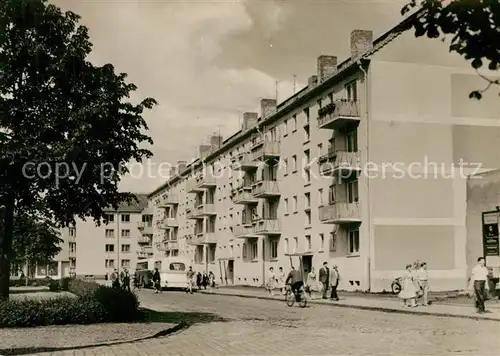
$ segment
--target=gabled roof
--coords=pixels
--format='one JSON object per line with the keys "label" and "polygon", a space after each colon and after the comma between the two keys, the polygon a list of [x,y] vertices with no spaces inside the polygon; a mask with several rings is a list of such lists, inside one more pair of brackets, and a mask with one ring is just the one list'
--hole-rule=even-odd
{"label": "gabled roof", "polygon": [[137,201],[125,202],[120,203],[120,204],[117,210],[115,210],[111,207],[103,209],[105,210],[103,211],[111,212],[126,213],[124,212],[133,213],[139,213],[143,211],[148,205],[148,194],[142,193],[136,193],[138,194],[134,194],[137,199]]}

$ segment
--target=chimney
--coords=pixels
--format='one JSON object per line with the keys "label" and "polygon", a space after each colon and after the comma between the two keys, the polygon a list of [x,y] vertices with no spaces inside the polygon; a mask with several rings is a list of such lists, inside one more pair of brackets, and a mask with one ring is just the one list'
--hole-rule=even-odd
{"label": "chimney", "polygon": [[212,146],[210,145],[200,145],[199,148],[199,154],[200,158],[202,158],[206,156],[211,150]]}
{"label": "chimney", "polygon": [[210,143],[211,147],[217,149],[221,147],[222,146],[223,138],[223,137],[219,135],[215,135],[210,137]]}
{"label": "chimney", "polygon": [[337,57],[328,55],[320,55],[317,60],[317,68],[318,82],[321,83],[334,74],[337,70]]}
{"label": "chimney", "polygon": [[351,58],[354,59],[360,56],[373,49],[373,32],[365,30],[353,30],[351,33],[351,38],[350,42],[351,46]]}
{"label": "chimney", "polygon": [[243,120],[242,131],[245,131],[257,125],[258,121],[258,113],[249,112],[245,112],[244,114],[243,112]]}
{"label": "chimney", "polygon": [[308,89],[310,89],[316,86],[317,86],[318,82],[318,77],[316,75],[312,75],[314,76],[309,77],[308,82]]}
{"label": "chimney", "polygon": [[181,174],[186,168],[187,166],[187,162],[185,161],[177,161],[177,174]]}
{"label": "chimney", "polygon": [[264,119],[276,113],[277,109],[277,103],[275,99],[261,99],[261,118]]}

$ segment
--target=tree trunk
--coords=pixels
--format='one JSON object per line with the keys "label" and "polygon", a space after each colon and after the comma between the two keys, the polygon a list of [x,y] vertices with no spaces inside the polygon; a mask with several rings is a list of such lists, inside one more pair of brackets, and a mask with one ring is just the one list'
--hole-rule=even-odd
{"label": "tree trunk", "polygon": [[4,201],[5,205],[4,224],[4,229],[3,234],[0,234],[0,300],[7,300],[9,297],[10,263],[12,248],[14,214],[14,201],[13,196],[7,195]]}

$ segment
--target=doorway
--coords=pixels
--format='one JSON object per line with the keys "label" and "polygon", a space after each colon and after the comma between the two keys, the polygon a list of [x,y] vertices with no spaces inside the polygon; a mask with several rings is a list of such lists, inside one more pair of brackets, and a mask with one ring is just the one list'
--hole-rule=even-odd
{"label": "doorway", "polygon": [[311,271],[312,265],[312,255],[306,255],[302,257],[303,264],[303,268],[305,276]]}
{"label": "doorway", "polygon": [[234,260],[229,260],[227,263],[227,283],[230,284],[234,284]]}

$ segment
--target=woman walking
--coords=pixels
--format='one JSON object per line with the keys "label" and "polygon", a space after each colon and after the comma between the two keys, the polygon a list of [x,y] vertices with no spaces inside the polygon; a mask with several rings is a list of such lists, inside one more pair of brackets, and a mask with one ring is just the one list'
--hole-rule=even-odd
{"label": "woman walking", "polygon": [[410,307],[417,307],[416,300],[417,294],[416,281],[413,275],[412,270],[412,265],[406,265],[406,272],[402,282],[402,290],[397,296],[403,300],[403,306]]}
{"label": "woman walking", "polygon": [[317,289],[318,284],[317,279],[317,278],[314,267],[311,267],[311,270],[307,276],[306,289],[307,292],[310,299],[315,299],[315,297],[314,293]]}
{"label": "woman walking", "polygon": [[284,268],[280,266],[278,272],[277,278],[276,278],[278,282],[277,281],[277,286],[280,290],[283,295],[285,295],[286,291],[285,286],[286,279],[286,275],[283,269]]}
{"label": "woman walking", "polygon": [[274,268],[270,266],[269,270],[268,283],[267,281],[266,288],[271,296],[275,295],[274,294],[274,290],[276,282],[276,276],[274,272]]}

